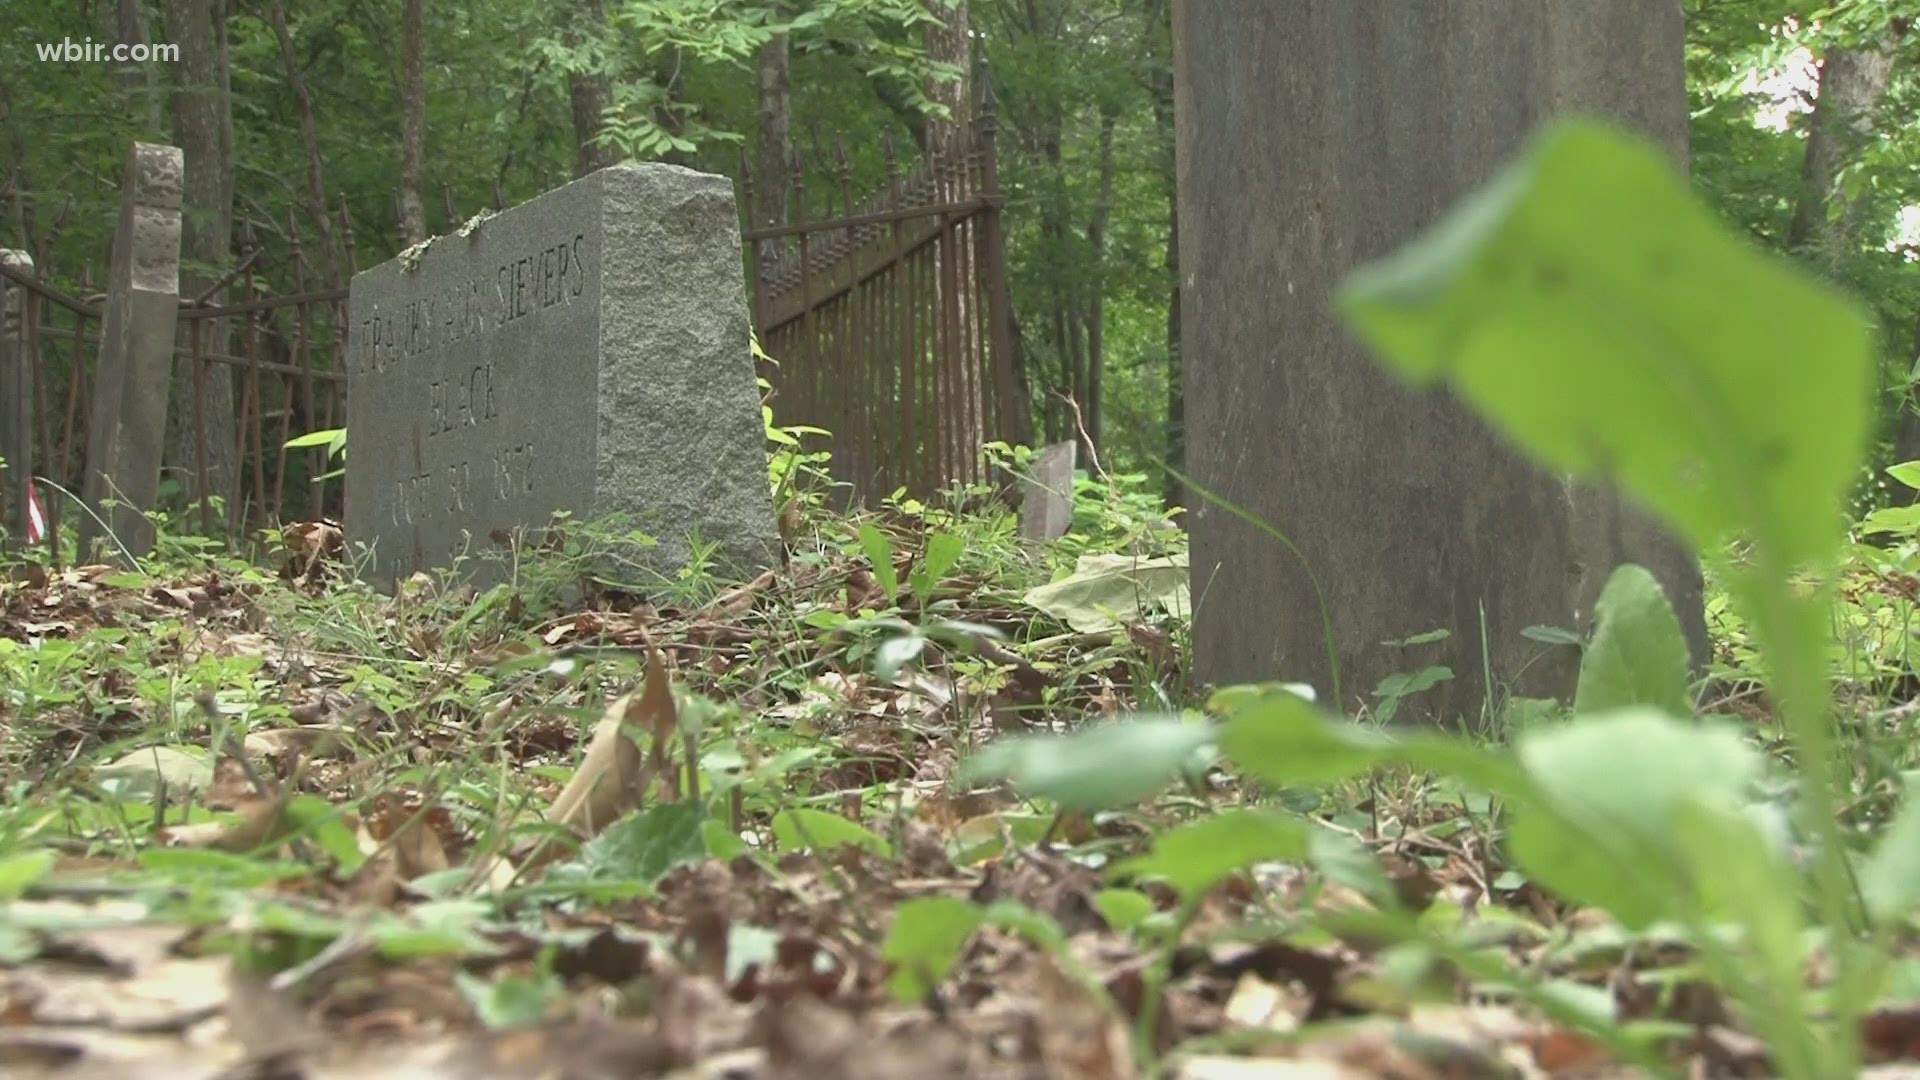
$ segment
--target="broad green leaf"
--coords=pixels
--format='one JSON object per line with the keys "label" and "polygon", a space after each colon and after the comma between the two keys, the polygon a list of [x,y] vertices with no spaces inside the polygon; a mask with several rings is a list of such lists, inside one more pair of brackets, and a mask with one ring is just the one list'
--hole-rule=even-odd
{"label": "broad green leaf", "polygon": [[1867,534],[1885,532],[1908,534],[1920,531],[1920,504],[1905,506],[1885,507],[1870,512],[1860,522],[1860,530]]}
{"label": "broad green leaf", "polygon": [[1525,627],[1521,632],[1523,637],[1543,644],[1554,645],[1568,645],[1582,648],[1586,642],[1580,635],[1564,628],[1541,625]]}
{"label": "broad green leaf", "polygon": [[627,881],[653,885],[678,865],[701,862],[708,854],[704,818],[699,806],[689,801],[656,804],[619,820],[584,844],[571,865],[578,868],[580,879],[594,882]]}
{"label": "broad green leaf", "polygon": [[918,601],[924,606],[930,598],[934,588],[957,563],[964,549],[964,542],[959,535],[945,532],[937,532],[930,537],[921,563],[912,571],[913,589]]}
{"label": "broad green leaf", "polygon": [[1027,604],[1062,621],[1081,633],[1098,633],[1140,620],[1147,609],[1157,606],[1180,615],[1191,613],[1187,554],[1148,558],[1124,554],[1081,555],[1071,576],[1030,590],[1023,599]]}
{"label": "broad green leaf", "polygon": [[40,849],[14,854],[0,860],[0,901],[16,900],[51,871],[55,860],[52,850]]}
{"label": "broad green leaf", "polygon": [[1920,900],[1920,773],[1909,772],[1904,775],[1902,803],[1893,821],[1880,837],[1878,845],[1859,873],[1859,885],[1868,910],[1876,922],[1892,922],[1906,918]]}
{"label": "broad green leaf", "polygon": [[1442,682],[1453,680],[1454,675],[1450,667],[1434,665],[1412,672],[1393,673],[1383,678],[1375,690],[1375,696],[1381,700],[1375,711],[1375,719],[1382,724],[1390,723],[1397,713],[1398,706],[1403,699],[1425,691]]}
{"label": "broad green leaf", "polygon": [[962,783],[1003,778],[1024,794],[1051,799],[1067,809],[1095,810],[1131,805],[1163,788],[1217,734],[1212,726],[1176,717],[1143,717],[1100,724],[1063,736],[1037,736],[998,740],[964,763],[957,779]]}
{"label": "broad green leaf", "polygon": [[1596,713],[1637,706],[1649,706],[1679,717],[1692,713],[1688,696],[1688,649],[1682,630],[1657,580],[1645,568],[1625,564],[1614,571],[1596,602],[1596,626],[1582,659],[1576,695],[1576,712]]}
{"label": "broad green leaf", "polygon": [[1682,918],[1692,910],[1690,872],[1672,831],[1676,813],[1695,800],[1714,806],[1736,806],[1763,766],[1760,755],[1731,727],[1679,721],[1650,709],[1639,708],[1577,719],[1564,726],[1527,732],[1518,742],[1517,755],[1533,786],[1532,796],[1518,801],[1512,812],[1509,843],[1515,862],[1531,879],[1570,900],[1606,908],[1625,925],[1636,930],[1664,918]]}
{"label": "broad green leaf", "polygon": [[454,973],[455,984],[479,1020],[489,1028],[498,1029],[532,1025],[543,1019],[549,1007],[564,996],[565,986],[552,973],[540,973],[533,976],[506,974],[492,980],[457,969]]}
{"label": "broad green leaf", "polygon": [[926,998],[951,969],[960,952],[984,916],[979,906],[958,897],[930,896],[906,901],[896,909],[893,923],[882,946],[882,958],[893,966],[889,986],[896,998],[909,1004]]}
{"label": "broad green leaf", "polygon": [[1108,888],[1096,893],[1092,899],[1093,905],[1111,929],[1124,933],[1132,930],[1154,914],[1155,908],[1151,899],[1137,890],[1122,888]]}
{"label": "broad green leaf", "polygon": [[1874,360],[1870,317],[1858,305],[1731,233],[1654,147],[1597,123],[1569,122],[1551,128],[1491,183],[1398,253],[1351,275],[1341,293],[1342,309],[1366,341],[1400,374],[1418,385],[1444,379],[1515,442],[1551,468],[1614,480],[1703,549],[1743,529],[1787,566],[1828,558],[1838,534],[1838,508],[1852,482],[1864,439]]}
{"label": "broad green leaf", "polygon": [[924,651],[928,639],[915,631],[884,639],[873,652],[875,674],[884,682],[892,683],[903,668],[917,660]]}
{"label": "broad green leaf", "polygon": [[296,449],[329,446],[344,433],[344,429],[325,429],[306,433],[287,440],[283,445],[285,449]]}
{"label": "broad green leaf", "polygon": [[886,840],[860,824],[832,813],[801,807],[783,810],[776,814],[771,824],[776,843],[784,850],[809,850],[825,852],[842,847],[857,847],[884,858],[891,856],[891,846]]}
{"label": "broad green leaf", "polygon": [[1920,461],[1907,461],[1888,467],[1885,471],[1892,478],[1909,488],[1920,489]]}
{"label": "broad green leaf", "polygon": [[1387,641],[1382,644],[1391,647],[1409,647],[1437,642],[1449,639],[1452,632],[1444,627],[1397,640]]}
{"label": "broad green leaf", "polygon": [[340,811],[321,797],[303,794],[290,799],[285,809],[286,818],[298,827],[301,834],[311,837],[317,846],[333,859],[340,873],[347,876],[355,873],[365,862],[365,856],[352,829],[348,827]]}
{"label": "broad green leaf", "polygon": [[1188,900],[1198,897],[1227,877],[1260,863],[1304,860],[1308,854],[1310,827],[1303,819],[1266,811],[1231,810],[1194,821],[1157,836],[1149,853],[1122,863],[1115,868],[1120,873],[1165,881]]}
{"label": "broad green leaf", "polygon": [[1309,857],[1313,866],[1326,880],[1354,890],[1383,907],[1390,907],[1399,905],[1398,895],[1374,853],[1348,834],[1325,828],[1314,828],[1308,838]]}
{"label": "broad green leaf", "polygon": [[1329,784],[1366,773],[1380,761],[1392,740],[1375,730],[1326,717],[1309,702],[1290,692],[1273,692],[1236,709],[1221,730],[1220,749],[1239,769],[1272,784],[1314,786]]}
{"label": "broad green leaf", "polygon": [[170,797],[176,798],[207,788],[213,781],[213,765],[200,753],[172,746],[152,746],[133,751],[113,761],[96,767],[93,771],[94,780],[106,783],[118,798],[129,801],[144,801],[164,787]]}
{"label": "broad green leaf", "polygon": [[873,523],[862,524],[859,530],[859,540],[864,553],[872,567],[875,578],[885,593],[890,603],[898,603],[898,577],[893,562],[893,549],[890,540]]}

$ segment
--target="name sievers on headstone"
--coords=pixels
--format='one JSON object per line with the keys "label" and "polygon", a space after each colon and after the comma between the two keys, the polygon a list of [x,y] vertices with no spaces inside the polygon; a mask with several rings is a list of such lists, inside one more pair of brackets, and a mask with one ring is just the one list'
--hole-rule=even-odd
{"label": "name sievers on headstone", "polygon": [[175,147],[135,142],[130,150],[122,182],[120,215],[114,238],[96,381],[90,415],[82,496],[100,520],[84,514],[80,534],[82,552],[90,550],[105,526],[123,550],[137,557],[151,549],[154,530],[144,515],[157,502],[177,319],[183,170],[183,152]]}
{"label": "name sievers on headstone", "polygon": [[585,519],[616,517],[656,538],[648,568],[664,574],[689,562],[696,533],[728,569],[746,573],[771,564],[777,541],[752,359],[731,181],[666,164],[629,164],[604,169],[355,276],[350,288],[349,445],[345,521],[350,540],[371,546],[370,576],[382,582],[448,563],[463,551],[484,549],[495,531],[543,527],[557,510]]}

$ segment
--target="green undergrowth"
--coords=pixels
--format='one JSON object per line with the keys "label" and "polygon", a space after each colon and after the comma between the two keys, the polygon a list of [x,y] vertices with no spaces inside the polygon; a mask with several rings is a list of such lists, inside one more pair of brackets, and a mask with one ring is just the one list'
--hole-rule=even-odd
{"label": "green undergrowth", "polygon": [[[1343,311],[1384,362],[1415,384],[1443,383],[1544,466],[1615,482],[1699,551],[1709,573],[1710,665],[1690,673],[1680,626],[1653,576],[1631,565],[1612,574],[1589,631],[1530,630],[1583,652],[1571,702],[1500,699],[1452,733],[1391,727],[1392,713],[1445,676],[1427,668],[1381,684],[1363,716],[1334,716],[1300,685],[1201,687],[1189,677],[1187,555],[1143,475],[1080,475],[1068,538],[1035,545],[987,488],[836,514],[816,433],[766,422],[787,562],[749,581],[724,574],[696,538],[694,563],[667,578],[645,572],[651,539],[613,522],[555,521],[536,538],[478,545],[471,564],[379,592],[353,580],[353,556],[323,522],[260,537],[258,559],[229,555],[162,516],[158,549],[135,568],[14,560],[0,589],[0,901],[0,963],[33,964],[72,930],[113,918],[204,927],[200,945],[285,977],[355,940],[396,964],[444,957],[476,1023],[503,1028],[550,1016],[571,985],[554,967],[592,928],[665,920],[692,867],[723,859],[768,896],[757,919],[732,922],[721,973],[737,995],[752,963],[770,963],[795,880],[816,881],[811,901],[877,968],[873,991],[939,1013],[985,941],[1012,941],[1048,962],[1127,1038],[1141,1067],[1295,1047],[1323,1024],[1465,1000],[1510,1004],[1623,1064],[1668,1073],[1702,1052],[1678,988],[1704,988],[1786,1076],[1847,1076],[1883,1046],[1887,1004],[1920,996],[1912,918],[1920,887],[1912,626],[1920,591],[1920,513],[1882,508],[1849,530],[1840,512],[1863,447],[1871,347],[1861,311],[1727,237],[1649,150],[1600,128],[1559,128],[1426,237],[1346,283]],[[1193,949],[1276,948],[1313,1002],[1304,1027],[1172,1027],[1201,997]],[[623,788],[610,820],[556,819],[572,782],[601,767]],[[1031,865],[1079,892],[987,888]],[[1118,975],[1087,960],[1088,933],[1129,957]],[[135,905],[130,916],[50,904],[105,897]],[[1032,452],[996,445],[995,468],[1018,476]],[[510,967],[486,965],[509,941],[531,944]]]}

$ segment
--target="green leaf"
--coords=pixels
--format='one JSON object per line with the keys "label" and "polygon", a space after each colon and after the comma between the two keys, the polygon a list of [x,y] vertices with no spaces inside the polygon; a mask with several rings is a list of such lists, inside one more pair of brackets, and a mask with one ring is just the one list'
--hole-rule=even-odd
{"label": "green leaf", "polygon": [[860,824],[831,813],[802,807],[783,810],[776,814],[771,824],[776,843],[784,850],[809,850],[825,852],[842,847],[857,847],[884,858],[891,856],[891,846],[886,840]]}
{"label": "green leaf", "polygon": [[352,829],[348,828],[339,810],[319,796],[303,794],[290,799],[285,810],[288,821],[296,825],[302,834],[311,836],[316,844],[332,858],[341,874],[352,875],[365,863],[365,856]]}
{"label": "green leaf", "polygon": [[962,784],[1003,778],[1024,794],[1051,799],[1066,808],[1086,811],[1131,805],[1163,788],[1217,734],[1212,726],[1177,717],[1140,717],[1095,725],[1064,736],[1034,736],[996,741],[963,764],[955,779]]}
{"label": "green leaf", "polygon": [[1641,566],[1623,565],[1614,571],[1596,602],[1596,626],[1582,659],[1576,694],[1576,712],[1595,713],[1637,706],[1655,707],[1675,717],[1692,713],[1688,693],[1688,649],[1682,630],[1656,578]]}
{"label": "green leaf", "polygon": [[1096,633],[1141,620],[1144,611],[1155,606],[1183,615],[1191,613],[1187,554],[1148,558],[1122,554],[1081,555],[1071,576],[1030,590],[1023,599],[1027,604],[1062,621],[1081,633]]}
{"label": "green leaf", "polygon": [[1122,888],[1107,888],[1096,893],[1092,899],[1094,907],[1111,929],[1123,933],[1131,931],[1155,913],[1155,907],[1151,899],[1137,890]]}
{"label": "green leaf", "polygon": [[874,650],[874,672],[882,681],[890,683],[896,679],[902,669],[917,660],[924,651],[927,638],[918,633],[906,633],[883,640]]}
{"label": "green leaf", "polygon": [[1437,642],[1449,639],[1452,631],[1444,628],[1440,628],[1397,640],[1383,642],[1384,645],[1391,647],[1408,647]]}
{"label": "green leaf", "polygon": [[1869,912],[1876,922],[1886,923],[1904,919],[1920,901],[1920,772],[1909,772],[1904,775],[1902,803],[1897,814],[1881,836],[1877,847],[1859,873],[1860,889]]}
{"label": "green leaf", "polygon": [[1920,489],[1920,461],[1909,461],[1890,466],[1885,470],[1887,475],[1909,488],[1914,489]]}
{"label": "green leaf", "polygon": [[858,533],[861,546],[873,570],[874,575],[891,604],[897,604],[899,584],[893,561],[893,549],[890,540],[874,524],[866,523],[861,526]]}
{"label": "green leaf", "polygon": [[653,885],[677,866],[703,861],[708,855],[703,813],[696,803],[686,801],[656,804],[618,821],[586,843],[572,863],[587,881],[630,881]]}
{"label": "green leaf", "polygon": [[1416,672],[1391,674],[1382,679],[1375,691],[1375,696],[1382,700],[1374,716],[1381,724],[1391,722],[1401,701],[1406,698],[1425,691],[1442,682],[1453,680],[1454,675],[1449,666],[1429,666]]}
{"label": "green leaf", "polygon": [[1223,754],[1242,770],[1273,785],[1323,786],[1366,773],[1380,761],[1393,741],[1378,731],[1327,717],[1294,693],[1282,691],[1268,694],[1235,710],[1220,732],[1220,746]]}
{"label": "green leaf", "polygon": [[882,958],[894,967],[888,984],[896,999],[912,1004],[925,999],[952,968],[960,952],[984,917],[979,906],[958,897],[930,896],[910,900],[897,907],[893,923],[882,946]]}
{"label": "green leaf", "polygon": [[1521,632],[1523,637],[1546,645],[1567,645],[1577,647],[1584,647],[1585,641],[1579,634],[1564,628],[1541,625],[1525,627]]}
{"label": "green leaf", "polygon": [[1231,810],[1180,826],[1157,837],[1149,854],[1119,863],[1116,872],[1166,881],[1187,900],[1198,898],[1227,877],[1260,863],[1305,860],[1308,851],[1310,826],[1302,819],[1265,811]]}
{"label": "green leaf", "polygon": [[10,855],[0,861],[0,901],[16,900],[51,871],[55,861],[55,854],[50,850],[40,849]]}
{"label": "green leaf", "polygon": [[492,981],[457,969],[454,973],[455,984],[480,1021],[489,1028],[498,1029],[531,1025],[543,1019],[550,1006],[564,994],[564,985],[549,972],[532,977],[509,974]]}
{"label": "green leaf", "polygon": [[287,440],[283,445],[285,449],[299,449],[326,446],[330,446],[343,436],[345,429],[324,429],[303,434]]}
{"label": "green leaf", "polygon": [[1514,861],[1532,880],[1573,901],[1605,908],[1632,930],[1666,918],[1682,918],[1694,909],[1692,875],[1672,833],[1675,816],[1692,801],[1718,806],[1738,806],[1748,785],[1761,773],[1762,759],[1737,730],[1727,726],[1679,721],[1652,710],[1642,708],[1580,718],[1565,726],[1528,732],[1518,742],[1517,755],[1533,785],[1533,795],[1519,801],[1512,811],[1509,842]]}
{"label": "green leaf", "polygon": [[1879,508],[1866,515],[1860,522],[1861,531],[1868,534],[1884,532],[1910,534],[1920,531],[1920,504],[1915,505]]}
{"label": "green leaf", "polygon": [[929,538],[926,551],[921,562],[912,573],[912,587],[917,600],[923,606],[930,600],[933,590],[944,577],[957,563],[964,549],[964,541],[956,534],[938,531]]}
{"label": "green leaf", "polygon": [[1703,549],[1744,528],[1784,566],[1825,559],[1833,552],[1841,499],[1851,486],[1864,439],[1874,360],[1870,317],[1859,306],[1729,232],[1656,148],[1600,124],[1575,122],[1555,126],[1485,188],[1396,255],[1352,274],[1341,293],[1341,307],[1361,335],[1402,376],[1419,385],[1444,379],[1510,438],[1546,466],[1577,475],[1613,479]]}

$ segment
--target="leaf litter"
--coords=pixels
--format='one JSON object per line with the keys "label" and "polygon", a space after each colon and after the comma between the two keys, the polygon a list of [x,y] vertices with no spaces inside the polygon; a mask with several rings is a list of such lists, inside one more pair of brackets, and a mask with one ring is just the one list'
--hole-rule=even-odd
{"label": "leaf litter", "polygon": [[[997,785],[971,785],[962,764],[993,738],[1090,726],[1096,755],[1101,716],[1184,703],[1184,600],[1166,592],[1167,558],[1094,557],[1050,583],[1035,562],[920,570],[930,538],[911,520],[881,523],[698,602],[644,601],[582,575],[562,601],[532,585],[485,592],[419,577],[385,598],[345,582],[338,531],[322,522],[293,528],[279,575],[228,564],[143,579],[105,567],[24,567],[0,587],[0,663],[19,684],[0,700],[0,762],[11,792],[0,873],[0,1073],[22,1076],[787,1077],[1406,1077],[1638,1075],[1608,1048],[1523,1005],[1511,983],[1526,979],[1638,1029],[1666,1065],[1698,1075],[1765,1075],[1765,1053],[1679,944],[1668,946],[1558,901],[1499,865],[1485,808],[1404,775],[1328,793],[1273,792],[1336,837],[1198,890],[1129,872],[1154,838],[1252,796],[1202,761],[1162,790],[1136,776],[1141,802],[1119,811],[1035,802]],[[1483,946],[1474,956],[1422,955],[1368,930],[1367,916],[1394,909],[1475,927]],[[1885,1006],[1863,1033],[1885,1076],[1920,1057],[1920,1012]],[[884,640],[912,635],[900,666],[877,662]],[[1199,749],[1172,720],[1157,738]]]}

